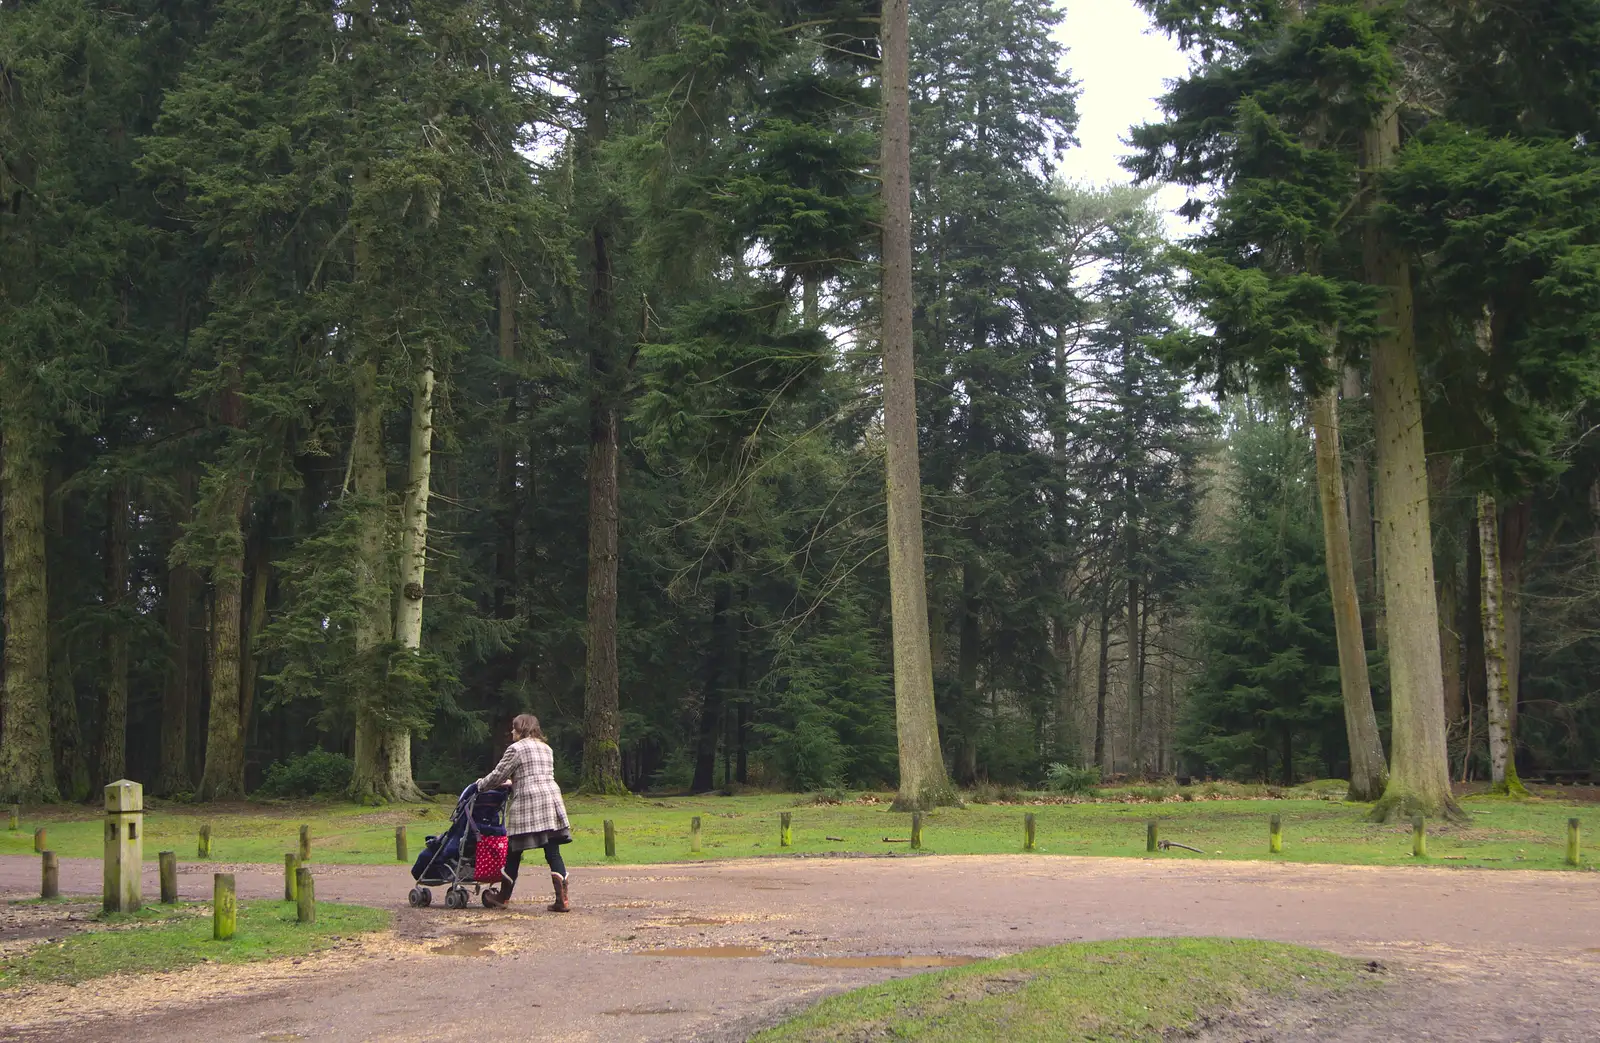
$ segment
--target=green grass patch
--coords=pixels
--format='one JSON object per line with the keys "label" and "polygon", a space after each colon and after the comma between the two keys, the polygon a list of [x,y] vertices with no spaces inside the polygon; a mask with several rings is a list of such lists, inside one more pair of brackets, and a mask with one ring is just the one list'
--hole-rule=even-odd
{"label": "green grass patch", "polygon": [[[1118,791],[1119,801],[1069,804],[975,804],[937,811],[924,816],[924,851],[937,854],[1021,853],[1024,812],[1036,814],[1039,854],[1145,857],[1145,822],[1155,818],[1162,838],[1200,848],[1201,854],[1175,850],[1152,857],[1379,865],[1413,865],[1409,824],[1375,825],[1364,820],[1368,807],[1311,795],[1257,800],[1214,784],[1159,803],[1133,803],[1128,790]],[[890,812],[888,794],[836,794],[821,800],[779,793],[729,797],[573,798],[568,803],[576,841],[564,851],[568,862],[578,866],[604,864],[602,822],[615,820],[620,864],[644,864],[690,860],[690,819],[700,815],[703,825],[702,860],[796,853],[909,854],[910,815]],[[311,824],[314,863],[395,865],[394,826],[406,824],[413,859],[428,834],[443,831],[453,802],[371,809],[347,804],[242,804],[219,807],[156,805],[146,814],[144,853],[151,862],[161,850],[174,850],[181,861],[196,862],[196,833],[203,822],[213,828],[212,862],[281,864],[284,852],[295,850],[300,823]],[[1559,870],[1564,867],[1566,819],[1577,815],[1585,824],[1585,866],[1591,868],[1600,845],[1600,805],[1547,800],[1521,801],[1471,796],[1462,802],[1474,819],[1463,825],[1429,822],[1429,864]],[[32,829],[45,826],[50,848],[65,857],[101,857],[103,819],[92,810],[77,806],[27,810],[19,832],[0,831],[0,854],[32,854]],[[1268,819],[1274,813],[1283,817],[1284,853],[1275,857],[1268,852]],[[779,814],[792,812],[794,847],[779,847]]]}
{"label": "green grass patch", "polygon": [[1267,942],[1215,939],[1137,939],[1121,941],[1071,944],[879,984],[826,999],[791,1020],[754,1036],[751,1043],[808,1043],[885,1039],[959,1043],[1026,1043],[1030,1041],[1117,1043],[1160,1043],[1221,1017],[1296,1000],[1320,1000],[1366,986],[1359,962],[1314,950]]}
{"label": "green grass patch", "polygon": [[0,958],[0,990],[29,984],[74,983],[114,973],[143,973],[176,970],[205,961],[220,963],[241,963],[302,956],[330,947],[339,939],[387,928],[391,919],[387,910],[319,902],[316,924],[298,924],[293,902],[253,901],[240,903],[235,936],[229,941],[213,941],[210,904],[146,905],[136,914],[101,915],[93,926]]}

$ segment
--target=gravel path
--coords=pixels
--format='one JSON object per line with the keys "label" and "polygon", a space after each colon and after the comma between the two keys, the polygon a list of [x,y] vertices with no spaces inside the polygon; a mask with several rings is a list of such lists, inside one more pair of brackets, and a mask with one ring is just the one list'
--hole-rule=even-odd
{"label": "gravel path", "polygon": [[[186,972],[7,995],[0,1040],[139,1043],[201,1037],[213,1041],[475,1041],[505,1025],[568,1041],[734,1040],[821,995],[911,971],[900,968],[816,966],[798,959],[882,955],[986,957],[1067,941],[1137,936],[1224,935],[1304,943],[1379,962],[1387,985],[1334,1011],[1297,1008],[1242,1016],[1199,1037],[1216,1041],[1384,1041],[1397,1039],[1521,1043],[1589,1043],[1600,1038],[1600,874],[1013,856],[779,859],[641,867],[596,867],[573,872],[574,913],[551,915],[536,863],[511,911],[408,909],[403,902],[411,881],[404,867],[317,867],[318,897],[397,908],[395,933],[291,964],[239,968],[207,965]],[[22,895],[37,887],[37,863],[31,858],[0,858],[0,894]],[[236,866],[240,897],[280,896],[281,870]],[[97,893],[99,863],[72,859],[61,864],[63,892]],[[179,889],[188,899],[209,897],[212,866],[185,865]],[[648,955],[656,949],[733,949],[730,955]]]}

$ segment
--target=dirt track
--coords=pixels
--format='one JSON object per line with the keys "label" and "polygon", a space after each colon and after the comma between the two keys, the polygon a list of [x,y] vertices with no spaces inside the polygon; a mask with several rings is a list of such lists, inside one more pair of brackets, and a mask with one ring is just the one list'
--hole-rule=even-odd
{"label": "dirt track", "polygon": [[[574,913],[544,913],[548,895],[534,863],[522,900],[507,913],[405,908],[409,877],[403,867],[319,867],[318,896],[397,908],[396,935],[288,965],[252,968],[207,966],[183,973],[8,996],[0,1039],[145,1042],[202,1036],[215,1041],[477,1040],[517,1024],[520,1034],[593,1041],[734,1040],[814,997],[904,971],[821,967],[789,962],[799,957],[889,954],[991,956],[1064,941],[1134,936],[1223,935],[1294,941],[1378,961],[1388,982],[1383,990],[1337,1012],[1291,1009],[1216,1030],[1214,1040],[1420,1040],[1589,1043],[1600,1038],[1600,875],[1038,857],[906,857],[891,859],[777,859],[715,864],[583,869],[573,872]],[[37,885],[34,859],[0,859],[0,893],[24,894]],[[242,898],[281,895],[279,871],[242,866],[235,869]],[[734,958],[638,955],[654,948],[746,946],[764,954]],[[99,863],[63,862],[63,891],[97,893]],[[179,883],[184,897],[208,898],[212,867],[186,866]]]}

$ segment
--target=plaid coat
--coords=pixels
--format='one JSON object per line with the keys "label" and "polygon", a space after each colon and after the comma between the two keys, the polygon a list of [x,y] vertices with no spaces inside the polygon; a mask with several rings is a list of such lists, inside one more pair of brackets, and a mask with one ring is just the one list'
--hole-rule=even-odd
{"label": "plaid coat", "polygon": [[530,833],[566,829],[569,823],[561,792],[553,776],[553,751],[546,743],[528,737],[511,744],[494,770],[476,784],[480,790],[498,787],[509,781],[513,783],[512,795],[506,814],[506,831],[511,836]]}

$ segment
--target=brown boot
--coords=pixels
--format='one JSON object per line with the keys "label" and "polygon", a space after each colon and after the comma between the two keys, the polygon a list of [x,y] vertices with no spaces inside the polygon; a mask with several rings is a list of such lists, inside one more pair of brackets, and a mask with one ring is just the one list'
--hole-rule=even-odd
{"label": "brown boot", "polygon": [[550,912],[570,912],[568,884],[568,875],[551,872],[555,900],[547,907]]}
{"label": "brown boot", "polygon": [[509,901],[509,894],[503,889],[488,889],[483,892],[483,904],[486,908],[495,909],[505,908]]}

